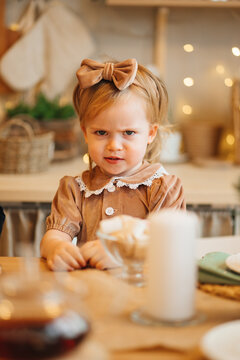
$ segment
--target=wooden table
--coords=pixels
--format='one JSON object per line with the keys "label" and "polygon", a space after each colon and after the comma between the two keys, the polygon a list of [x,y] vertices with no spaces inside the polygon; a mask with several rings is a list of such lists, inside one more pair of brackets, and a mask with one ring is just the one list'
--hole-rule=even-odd
{"label": "wooden table", "polygon": [[[200,308],[206,313],[207,317],[206,321],[202,325],[190,327],[181,330],[167,327],[165,328],[154,328],[133,324],[129,319],[129,310],[140,305],[144,296],[145,288],[135,288],[115,278],[108,272],[103,272],[93,269],[74,271],[69,275],[77,278],[85,282],[89,288],[89,294],[86,301],[89,306],[91,319],[97,340],[101,342],[108,348],[109,354],[109,360],[152,360],[156,359],[161,360],[206,360],[199,348],[200,339],[205,332],[218,324],[239,318],[240,308],[240,302],[221,298],[210,295],[197,290],[197,309],[200,303]],[[240,251],[240,237],[227,237],[203,239],[199,239],[197,248],[198,258],[208,251],[223,251],[231,253]],[[2,274],[9,274],[15,272],[22,272],[23,258],[9,257],[0,257],[0,264],[2,268]],[[40,272],[46,273],[51,277],[55,275],[47,269],[45,259],[34,258],[35,263],[39,266]],[[118,312],[114,313],[108,314],[108,309],[116,306],[121,308]],[[134,345],[138,343],[138,336],[143,338],[142,344]],[[186,341],[187,346],[181,348],[181,341]],[[187,343],[185,334],[189,334],[190,344]],[[173,347],[174,343],[178,345],[176,348]],[[132,336],[132,340],[127,339]],[[123,344],[122,351],[120,349]]]}
{"label": "wooden table", "polygon": [[[157,359],[160,360],[184,360],[191,359],[192,354],[194,354],[194,359],[196,360],[205,359],[200,357],[200,353],[198,349],[193,349],[193,352],[188,354],[184,352],[174,351],[166,349],[160,346],[148,349],[135,350],[133,351],[111,352],[110,356],[107,360],[144,360],[142,359],[153,360]],[[2,274],[6,274],[19,273],[22,269],[24,265],[23,258],[17,257],[0,257],[0,263],[2,270]],[[40,259],[35,258],[35,259],[39,266],[41,272],[48,273],[50,277],[55,275],[48,270],[45,259]],[[75,275],[81,273],[81,271],[74,271]]]}

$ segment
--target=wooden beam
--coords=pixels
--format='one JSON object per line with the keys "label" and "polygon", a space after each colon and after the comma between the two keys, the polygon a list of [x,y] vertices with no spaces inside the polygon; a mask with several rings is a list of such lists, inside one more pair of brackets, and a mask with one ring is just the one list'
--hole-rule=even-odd
{"label": "wooden beam", "polygon": [[167,43],[166,39],[167,33],[166,35],[167,29],[167,24],[169,9],[163,7],[159,7],[156,14],[155,33],[154,55],[154,63],[158,69],[163,80],[165,77],[166,65]]}
{"label": "wooden beam", "polygon": [[240,163],[240,82],[239,80],[235,80],[232,89],[232,108],[233,126],[235,141],[235,163],[239,165]]}
{"label": "wooden beam", "polygon": [[155,7],[153,6],[160,7],[158,6],[175,7],[212,7],[217,8],[215,7],[222,8],[236,8],[240,7],[240,1],[238,0],[225,0],[227,1],[221,0],[167,0],[105,0],[107,5],[124,6],[148,6]]}

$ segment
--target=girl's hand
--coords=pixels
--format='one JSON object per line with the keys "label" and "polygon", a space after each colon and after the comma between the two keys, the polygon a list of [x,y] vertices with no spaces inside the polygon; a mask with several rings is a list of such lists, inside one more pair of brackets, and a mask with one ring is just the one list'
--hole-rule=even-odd
{"label": "girl's hand", "polygon": [[80,249],[76,246],[69,242],[60,241],[55,247],[52,252],[49,253],[47,257],[47,263],[49,268],[54,271],[71,271],[77,269],[79,269],[86,266],[86,262],[81,253]]}
{"label": "girl's hand", "polygon": [[41,256],[47,259],[47,264],[50,270],[57,271],[70,271],[81,268],[86,266],[86,262],[83,257],[80,250],[77,246],[73,245],[71,237],[67,234],[58,230],[52,229],[46,232],[41,242],[40,246]]}
{"label": "girl's hand", "polygon": [[89,262],[90,265],[100,270],[111,268],[119,267],[119,264],[112,259],[106,252],[100,240],[93,240],[95,241],[90,241],[84,244],[81,248],[81,252],[86,262]]}

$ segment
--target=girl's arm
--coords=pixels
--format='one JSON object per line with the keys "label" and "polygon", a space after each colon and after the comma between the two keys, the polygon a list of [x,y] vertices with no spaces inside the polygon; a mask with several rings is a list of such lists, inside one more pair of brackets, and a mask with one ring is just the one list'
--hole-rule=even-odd
{"label": "girl's arm", "polygon": [[83,267],[87,264],[82,256],[79,248],[72,244],[72,238],[78,234],[79,234],[82,220],[80,209],[81,209],[81,194],[79,190],[79,186],[74,177],[65,176],[61,180],[57,191],[54,197],[51,208],[51,212],[46,221],[47,231],[42,240],[40,245],[40,249],[42,257],[46,258],[48,266],[51,270],[64,270],[69,271]]}
{"label": "girl's arm", "polygon": [[52,229],[47,231],[42,239],[40,246],[40,251],[42,257],[46,258],[48,267],[54,271],[70,271],[81,268],[86,266],[86,262],[81,253],[80,249],[72,243],[72,239],[68,234],[58,230]]}

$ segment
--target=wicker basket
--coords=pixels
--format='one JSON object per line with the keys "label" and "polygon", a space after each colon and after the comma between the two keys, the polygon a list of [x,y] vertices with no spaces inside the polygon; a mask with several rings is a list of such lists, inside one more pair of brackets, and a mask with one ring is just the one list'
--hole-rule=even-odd
{"label": "wicker basket", "polygon": [[27,117],[20,117],[14,118],[3,123],[0,127],[0,173],[32,173],[44,171],[48,166],[53,157],[54,147],[54,133],[40,130],[37,122]]}
{"label": "wicker basket", "polygon": [[219,142],[222,129],[220,125],[216,124],[207,123],[201,122],[189,122],[191,123],[186,123],[182,125],[183,139],[185,148],[191,159],[213,157],[217,155],[218,144]]}
{"label": "wicker basket", "polygon": [[71,118],[62,120],[53,119],[50,121],[44,121],[38,122],[43,130],[53,131],[55,135],[54,137],[55,143],[54,160],[65,160],[73,158],[79,155],[79,154],[83,154],[87,152],[87,147],[85,143],[84,138],[81,131],[78,119],[74,118]]}

